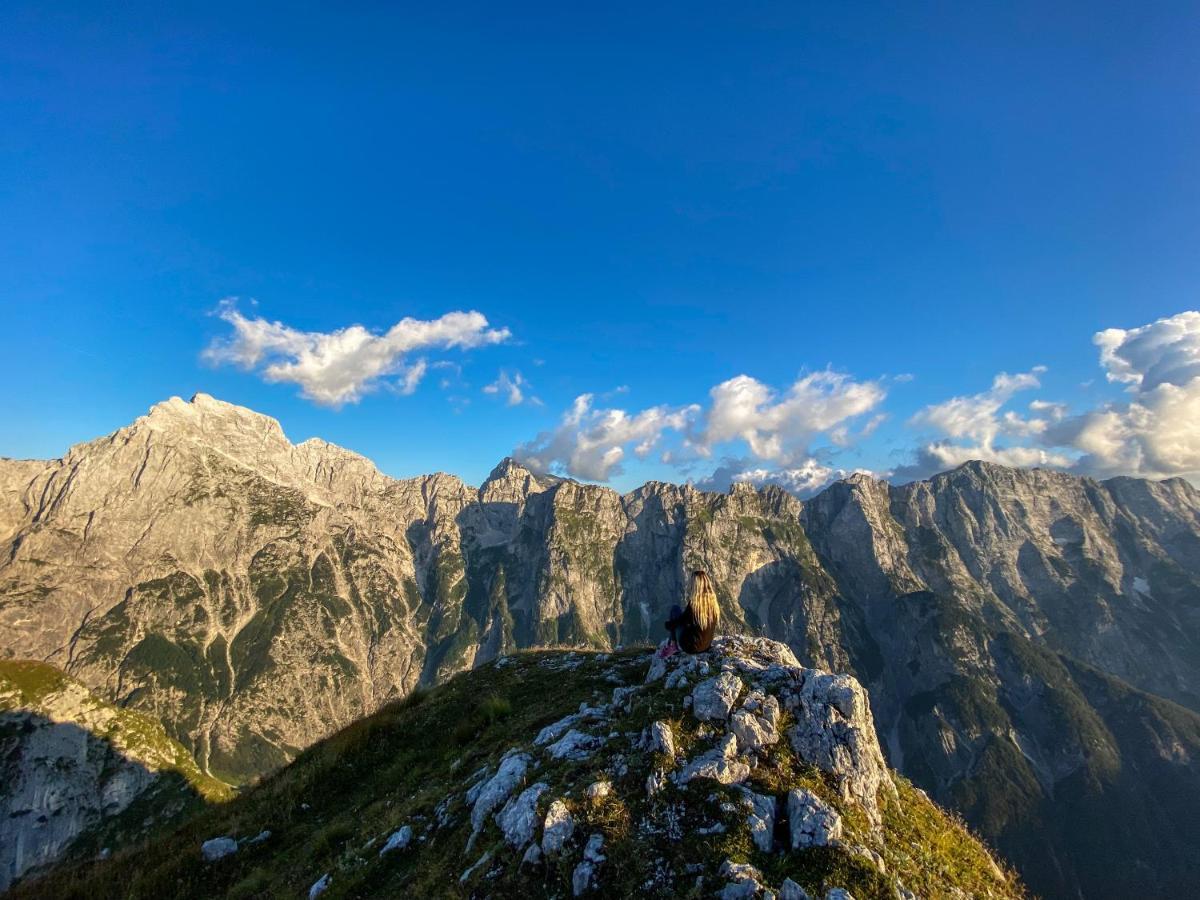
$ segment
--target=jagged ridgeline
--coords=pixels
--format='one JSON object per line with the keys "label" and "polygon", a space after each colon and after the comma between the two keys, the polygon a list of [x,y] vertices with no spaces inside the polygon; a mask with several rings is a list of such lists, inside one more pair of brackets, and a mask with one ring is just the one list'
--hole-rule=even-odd
{"label": "jagged ridgeline", "polygon": [[852,678],[801,668],[786,646],[764,639],[724,638],[700,656],[650,662],[646,652],[546,651],[511,655],[391,705],[302,753],[295,762],[234,801],[197,816],[171,835],[99,862],[66,868],[15,890],[14,895],[88,899],[177,897],[604,896],[787,898],[1022,897],[1022,888],[965,829],[884,765],[865,692]]}
{"label": "jagged ridgeline", "polygon": [[707,568],[717,585],[725,629],[784,641],[804,664],[856,676],[869,689],[876,730],[890,762],[939,802],[960,812],[1044,895],[1101,897],[1200,891],[1200,774],[1200,495],[1185,481],[1092,480],[978,463],[900,488],[857,475],[802,503],[779,489],[738,486],[725,495],[654,482],[628,494],[533,474],[506,459],[478,490],[442,473],[404,481],[386,478],[365,458],[315,439],[293,446],[271,418],[202,395],[160,404],[131,425],[49,462],[0,460],[0,654],[50,662],[111,703],[155,717],[213,778],[240,785],[277,769],[322,737],[412,691],[520,648],[565,645],[603,650],[655,640],[691,566]]}

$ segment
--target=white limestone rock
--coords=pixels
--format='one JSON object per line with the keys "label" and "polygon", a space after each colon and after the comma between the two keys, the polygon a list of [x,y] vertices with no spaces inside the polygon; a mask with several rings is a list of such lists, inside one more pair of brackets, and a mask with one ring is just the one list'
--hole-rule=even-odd
{"label": "white limestone rock", "polygon": [[776,728],[781,713],[778,698],[757,689],[750,693],[742,707],[733,714],[729,722],[730,731],[738,738],[739,746],[748,751],[759,751],[778,742],[779,738]]}
{"label": "white limestone rock", "polygon": [[716,677],[706,680],[696,685],[691,694],[693,699],[692,712],[701,721],[726,721],[741,692],[743,685],[741,679],[731,672],[723,672]]}
{"label": "white limestone rock", "polygon": [[708,778],[723,784],[739,784],[747,779],[750,773],[750,766],[737,756],[737,741],[733,735],[726,735],[716,747],[687,763],[674,777],[675,782],[681,786],[697,778]]}
{"label": "white limestone rock", "polygon": [[745,900],[756,897],[764,888],[762,876],[758,869],[748,863],[735,863],[727,859],[723,863],[719,871],[720,875],[729,880],[719,895],[722,900]]}
{"label": "white limestone rock", "polygon": [[547,751],[552,758],[579,761],[588,759],[606,740],[602,737],[571,729],[557,741],[547,747]]}
{"label": "white limestone rock", "polygon": [[792,849],[802,849],[819,846],[825,846],[841,838],[843,829],[840,815],[831,807],[809,790],[801,788],[790,790],[788,795],[787,804]]}
{"label": "white limestone rock", "polygon": [[532,843],[526,850],[522,858],[521,865],[537,865],[543,860],[543,852],[537,843]]}
{"label": "white limestone rock", "polygon": [[651,723],[647,728],[641,744],[650,752],[663,754],[674,758],[675,752],[674,736],[669,723],[658,720]]}
{"label": "white limestone rock", "polygon": [[574,834],[575,822],[570,810],[562,800],[557,799],[551,803],[544,820],[541,847],[543,852],[548,855],[560,852],[565,844]]}
{"label": "white limestone rock", "polygon": [[776,811],[776,801],[774,797],[755,793],[747,789],[743,795],[749,807],[748,811],[747,820],[755,846],[763,852],[770,852],[773,848]]}
{"label": "white limestone rock", "polygon": [[540,782],[527,788],[519,795],[509,800],[496,818],[497,823],[501,829],[507,843],[515,848],[525,846],[533,837],[537,824],[537,801],[548,788],[547,784]]}
{"label": "white limestone rock", "polygon": [[593,887],[597,867],[607,858],[601,853],[603,845],[603,836],[599,834],[593,834],[589,839],[585,848],[583,860],[577,865],[572,874],[572,886],[574,896],[578,897]]}
{"label": "white limestone rock", "polygon": [[332,882],[332,878],[330,873],[326,873],[311,885],[308,894],[309,900],[314,900],[328,889]]}
{"label": "white limestone rock", "polygon": [[524,782],[531,760],[530,755],[520,752],[510,751],[502,759],[495,775],[481,784],[474,801],[471,817],[473,831],[476,835],[481,830],[488,815],[507,799],[518,786]]}
{"label": "white limestone rock", "polygon": [[790,878],[786,878],[780,887],[778,894],[778,900],[811,900],[810,895],[796,882]]}
{"label": "white limestone rock", "polygon": [[408,846],[412,839],[412,829],[409,825],[405,825],[391,834],[378,854],[381,857],[390,852],[404,849]]}
{"label": "white limestone rock", "polygon": [[221,836],[202,842],[201,853],[205,861],[211,862],[216,861],[236,853],[238,849],[238,842],[228,836]]}
{"label": "white limestone rock", "polygon": [[800,758],[835,776],[842,798],[860,803],[874,826],[882,822],[877,793],[883,788],[894,794],[895,790],[879,747],[866,692],[853,677],[842,674],[837,675],[807,670],[800,688],[787,693],[786,705],[795,712],[795,724],[787,731],[790,743]]}

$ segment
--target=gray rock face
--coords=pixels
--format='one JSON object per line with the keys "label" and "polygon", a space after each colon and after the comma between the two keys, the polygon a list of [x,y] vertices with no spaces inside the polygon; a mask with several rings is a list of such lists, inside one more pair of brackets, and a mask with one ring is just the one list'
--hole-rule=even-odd
{"label": "gray rock face", "polygon": [[[158,717],[208,772],[236,782],[268,772],[317,739],[410,690],[522,647],[567,643],[609,646],[659,640],[668,607],[681,599],[690,567],[705,567],[718,585],[725,631],[765,633],[787,645],[776,657],[738,665],[740,677],[785,670],[794,651],[810,667],[854,673],[870,690],[874,723],[892,761],[944,803],[964,794],[981,798],[971,809],[1031,876],[1034,891],[1048,895],[1113,890],[1111,873],[1094,869],[1107,837],[1087,846],[1090,805],[1049,802],[1064,783],[1126,784],[1128,796],[1103,787],[1106,809],[1142,801],[1165,810],[1181,789],[1200,803],[1200,788],[1178,761],[1198,753],[1187,726],[1122,707],[1121,684],[1094,680],[1074,659],[1133,686],[1200,710],[1200,493],[1184,481],[1093,480],[979,463],[899,488],[856,474],[803,504],[776,488],[715,494],[654,482],[628,494],[535,475],[507,460],[477,489],[442,474],[400,481],[388,478],[362,457],[316,439],[293,445],[273,419],[199,394],[190,402],[172,398],[129,426],[50,461],[0,461],[0,656],[49,660],[107,699]],[[1003,759],[1028,808],[1054,809],[1052,844],[1010,842],[1009,797],[975,776],[983,757]],[[1147,840],[1128,850],[1166,888],[1173,870],[1195,871],[1188,848]],[[656,661],[647,680],[666,677],[666,662]],[[760,740],[747,721],[739,741]]]}
{"label": "gray rock face", "polygon": [[645,748],[651,752],[663,754],[670,757],[675,757],[675,745],[673,733],[669,724],[662,721],[655,721],[648,726],[644,741]]}
{"label": "gray rock face", "polygon": [[238,849],[238,842],[231,838],[222,836],[205,841],[201,847],[201,855],[206,862],[213,862],[236,853]]}
{"label": "gray rock face", "polygon": [[842,833],[842,823],[840,815],[823,801],[810,791],[801,788],[791,790],[788,795],[787,802],[792,849],[803,849],[811,847],[825,846],[839,839]]}
{"label": "gray rock face", "polygon": [[722,672],[719,676],[703,681],[695,687],[692,693],[694,715],[701,720],[709,720],[724,721],[729,715],[743,688],[741,680],[732,672]]}
{"label": "gray rock face", "polygon": [[515,847],[523,847],[532,840],[537,824],[537,800],[548,789],[548,785],[539,782],[526,789],[518,796],[509,800],[496,819],[507,843]]}
{"label": "gray rock face", "polygon": [[491,778],[483,782],[473,801],[471,820],[474,832],[478,833],[482,828],[487,816],[508,798],[517,787],[523,783],[531,760],[528,754],[516,752],[506,755],[499,764],[497,771]]}
{"label": "gray rock face", "polygon": [[573,836],[575,828],[574,818],[565,803],[560,800],[556,800],[551,803],[543,824],[543,835],[541,846],[544,853],[551,854],[560,852],[566,842]]}

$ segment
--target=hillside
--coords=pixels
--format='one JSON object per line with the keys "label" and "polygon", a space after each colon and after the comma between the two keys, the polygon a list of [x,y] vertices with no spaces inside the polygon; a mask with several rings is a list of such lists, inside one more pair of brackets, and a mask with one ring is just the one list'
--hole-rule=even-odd
{"label": "hillside", "polygon": [[[736,485],[727,495],[656,482],[624,495],[602,487],[539,476],[505,459],[478,489],[444,473],[397,481],[382,475],[367,459],[314,438],[293,445],[273,419],[201,394],[188,403],[175,397],[114,434],[74,447],[61,461],[0,461],[0,656],[46,659],[107,700],[157,717],[208,774],[242,784],[278,769],[321,738],[392,701],[516,649],[567,644],[600,649],[657,640],[669,605],[680,598],[688,569],[704,567],[716,581],[726,631],[769,636],[787,644],[805,665],[854,674],[868,689],[878,737],[890,762],[940,803],[959,812],[1018,866],[1033,889],[1048,895],[1122,896],[1129,891],[1200,890],[1194,848],[1165,842],[1153,827],[1126,827],[1199,807],[1197,713],[1200,708],[1200,494],[1184,481],[1093,480],[978,463],[899,488],[858,474],[803,502],[778,489]],[[1116,845],[1127,862],[1125,883],[1105,863]]]}
{"label": "hillside", "polygon": [[203,773],[183,747],[168,737],[160,723],[141,713],[112,706],[48,664],[0,660],[0,818],[0,891],[27,872],[56,861],[63,853],[86,854],[137,840],[198,809],[203,801],[220,802],[232,796],[229,787]]}
{"label": "hillside", "polygon": [[324,740],[240,798],[202,813],[175,832],[102,861],[81,865],[17,888],[12,897],[113,898],[304,896],[568,896],[754,897],[770,889],[779,897],[857,897],[1021,897],[1021,888],[962,827],[884,767],[865,694],[853,679],[802,668],[785,646],[767,640],[723,639],[708,654],[653,663],[646,652],[551,651],[516,654],[412,695]]}

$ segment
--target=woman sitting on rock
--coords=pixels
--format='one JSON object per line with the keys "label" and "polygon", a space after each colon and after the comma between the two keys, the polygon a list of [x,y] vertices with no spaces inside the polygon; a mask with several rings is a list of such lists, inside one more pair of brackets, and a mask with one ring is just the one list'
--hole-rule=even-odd
{"label": "woman sitting on rock", "polygon": [[660,653],[664,658],[672,656],[678,648],[688,653],[699,653],[709,649],[720,617],[720,611],[713,582],[704,570],[697,570],[692,573],[687,606],[682,611],[678,605],[673,605],[665,626],[670,634],[670,640]]}

